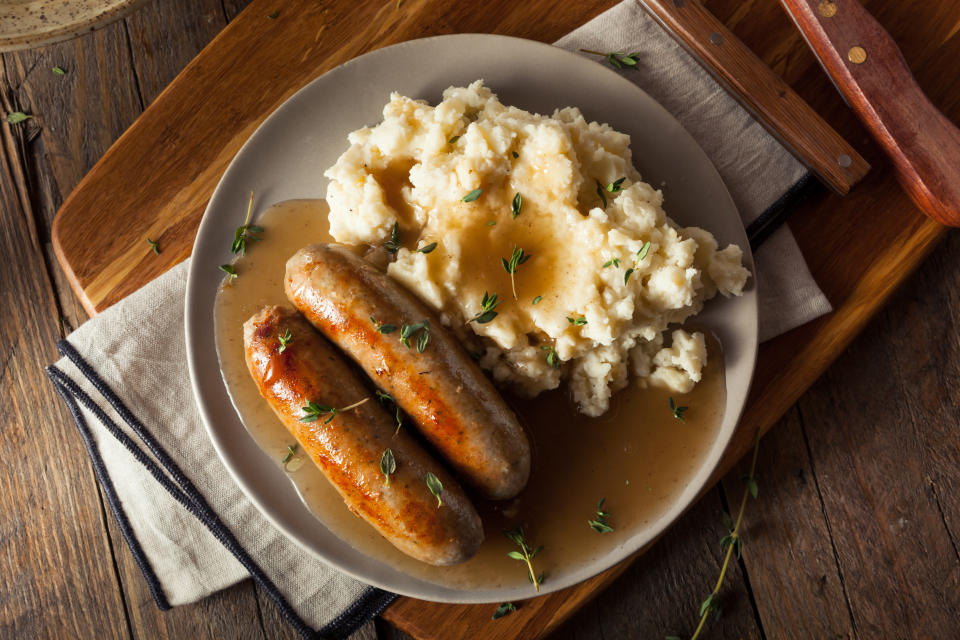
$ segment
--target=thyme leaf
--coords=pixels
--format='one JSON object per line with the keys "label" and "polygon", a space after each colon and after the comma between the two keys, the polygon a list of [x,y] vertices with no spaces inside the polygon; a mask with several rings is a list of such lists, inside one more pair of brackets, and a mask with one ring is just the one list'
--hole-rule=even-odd
{"label": "thyme leaf", "polygon": [[443,486],[438,477],[431,472],[428,471],[425,477],[425,482],[432,495],[433,495],[437,498],[438,508],[443,505],[442,504],[441,494],[443,490]]}
{"label": "thyme leaf", "polygon": [[278,336],[278,340],[280,344],[280,348],[278,349],[278,353],[283,353],[287,348],[289,344],[293,341],[293,337],[288,327],[284,335]]}
{"label": "thyme leaf", "polygon": [[485,324],[491,322],[498,314],[496,308],[502,301],[498,299],[498,294],[494,293],[492,295],[485,291],[481,303],[481,312],[466,322],[468,324],[475,321],[479,324]]}
{"label": "thyme leaf", "polygon": [[390,475],[394,473],[396,469],[396,463],[394,455],[391,449],[387,448],[383,453],[380,462],[380,469],[385,477],[385,484],[389,486],[390,480]]}

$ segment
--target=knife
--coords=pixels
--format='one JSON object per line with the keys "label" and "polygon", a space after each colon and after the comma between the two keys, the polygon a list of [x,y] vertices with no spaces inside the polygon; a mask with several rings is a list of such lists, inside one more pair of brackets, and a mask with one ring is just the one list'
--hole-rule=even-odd
{"label": "knife", "polygon": [[870,168],[868,163],[809,105],[697,0],[638,0],[639,4],[734,98],[824,184],[840,195],[844,195],[863,178]]}
{"label": "knife", "polygon": [[928,99],[917,84],[905,60],[893,39],[857,0],[780,0],[781,5],[792,19],[841,94],[891,159],[899,181],[914,203],[930,217],[945,225],[960,226],[960,131]]}

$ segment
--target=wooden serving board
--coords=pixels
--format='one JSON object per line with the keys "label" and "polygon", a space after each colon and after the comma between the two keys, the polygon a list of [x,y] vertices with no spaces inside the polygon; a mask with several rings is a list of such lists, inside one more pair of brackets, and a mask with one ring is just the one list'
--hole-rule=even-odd
{"label": "wooden serving board", "polygon": [[[311,78],[367,50],[418,37],[456,32],[493,32],[551,42],[613,5],[617,0],[584,0],[574,3],[551,0],[493,0],[484,4],[407,0],[403,3],[294,0],[255,0],[180,75],[109,150],[64,203],[52,228],[55,252],[77,294],[91,315],[105,308],[187,257],[205,204],[230,159],[265,116]],[[755,434],[770,427],[845,348],[872,315],[930,251],[945,229],[919,213],[895,184],[889,167],[813,63],[803,44],[773,3],[714,0],[705,5],[758,51],[846,140],[852,141],[875,169],[847,198],[824,194],[810,199],[795,213],[791,226],[817,280],[836,309],[831,314],[762,345],[752,394],[739,430],[716,476],[721,477],[750,447]],[[454,606],[400,598],[382,615],[417,638],[538,638],[557,625],[626,568],[626,562],[601,575],[558,593],[525,602],[515,614],[492,623],[490,606]],[[960,18],[959,12],[943,22],[945,33],[915,41],[905,50],[919,82],[935,102],[949,96],[949,84],[935,82],[942,76],[952,77],[951,61],[960,55],[960,42],[945,31]],[[908,24],[886,24],[895,37],[911,36]],[[956,121],[960,103],[938,104]],[[146,237],[159,241],[160,255],[151,253]]]}

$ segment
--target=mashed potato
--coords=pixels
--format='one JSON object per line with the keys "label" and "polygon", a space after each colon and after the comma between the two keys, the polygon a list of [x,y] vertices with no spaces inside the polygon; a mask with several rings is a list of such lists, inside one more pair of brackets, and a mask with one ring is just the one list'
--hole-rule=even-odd
{"label": "mashed potato", "polygon": [[[629,137],[604,124],[586,121],[577,108],[560,109],[548,117],[503,105],[480,80],[467,87],[449,87],[436,107],[393,93],[383,112],[384,122],[349,134],[350,146],[327,172],[331,235],[341,243],[385,246],[395,235],[395,257],[387,272],[416,294],[456,331],[500,386],[528,396],[556,387],[566,378],[582,412],[595,417],[608,409],[611,394],[627,385],[629,371],[641,380],[686,393],[698,381],[707,357],[703,334],[674,330],[666,346],[663,335],[671,323],[682,323],[714,295],[740,295],[749,274],[741,264],[742,250],[732,245],[720,250],[710,232],[697,228],[680,228],[664,214],[662,193],[643,181],[632,165]],[[497,294],[496,317],[480,318],[483,296]],[[522,250],[511,275],[510,257]]]}

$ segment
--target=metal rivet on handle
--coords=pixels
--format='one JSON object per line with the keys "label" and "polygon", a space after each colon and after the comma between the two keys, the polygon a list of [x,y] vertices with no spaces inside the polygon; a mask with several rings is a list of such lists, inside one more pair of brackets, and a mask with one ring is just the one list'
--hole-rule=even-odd
{"label": "metal rivet on handle", "polygon": [[832,0],[821,0],[818,6],[818,11],[820,15],[826,18],[833,17],[837,12],[837,7],[836,3]]}
{"label": "metal rivet on handle", "polygon": [[850,167],[852,163],[852,158],[848,155],[845,154],[838,156],[837,161],[838,165],[842,168],[846,168]]}
{"label": "metal rivet on handle", "polygon": [[848,60],[855,64],[862,64],[867,58],[867,54],[866,50],[862,47],[858,46],[851,47],[848,52]]}
{"label": "metal rivet on handle", "polygon": [[723,36],[719,33],[715,33],[711,34],[709,39],[711,43],[720,46],[723,42]]}

